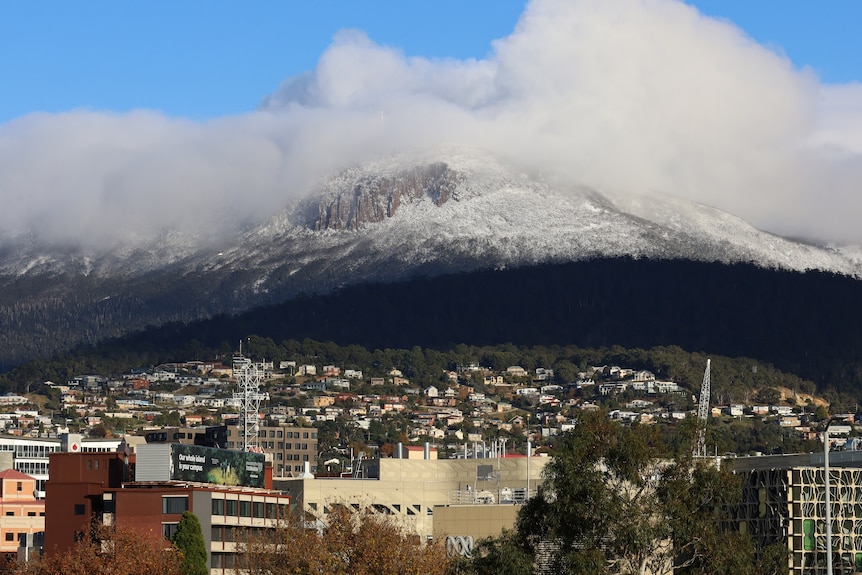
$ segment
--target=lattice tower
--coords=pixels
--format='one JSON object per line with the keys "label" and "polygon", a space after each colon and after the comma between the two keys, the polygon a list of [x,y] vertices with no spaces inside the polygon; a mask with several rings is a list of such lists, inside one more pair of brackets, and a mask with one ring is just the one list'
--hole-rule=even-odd
{"label": "lattice tower", "polygon": [[698,429],[696,450],[695,455],[705,457],[706,455],[705,434],[709,413],[710,391],[710,366],[711,360],[708,358],[701,388],[698,410],[698,419],[697,423]]}
{"label": "lattice tower", "polygon": [[242,447],[244,451],[259,452],[260,448],[258,443],[259,427],[259,413],[261,397],[259,390],[261,380],[263,376],[263,370],[249,359],[242,356],[235,356],[233,360],[233,373],[237,380],[237,390],[234,394],[234,398],[240,400],[240,409],[239,428],[242,438]]}

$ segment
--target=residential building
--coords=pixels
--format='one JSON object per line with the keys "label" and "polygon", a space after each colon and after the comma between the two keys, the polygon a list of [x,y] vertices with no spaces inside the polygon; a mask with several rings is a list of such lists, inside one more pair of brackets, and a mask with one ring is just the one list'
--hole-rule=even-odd
{"label": "residential building", "polygon": [[[318,451],[317,429],[312,427],[298,427],[291,425],[260,425],[258,433],[258,444],[264,453],[272,454],[273,470],[274,475],[278,477],[288,477],[297,475],[303,472],[305,463],[309,462],[312,471],[316,471]],[[233,449],[241,447],[241,431],[236,424],[230,422],[227,426],[227,437],[226,448]]]}
{"label": "residential building", "polygon": [[0,555],[8,559],[13,557],[17,552],[21,538],[26,540],[28,535],[45,533],[45,501],[36,497],[36,479],[13,469],[0,470]]}

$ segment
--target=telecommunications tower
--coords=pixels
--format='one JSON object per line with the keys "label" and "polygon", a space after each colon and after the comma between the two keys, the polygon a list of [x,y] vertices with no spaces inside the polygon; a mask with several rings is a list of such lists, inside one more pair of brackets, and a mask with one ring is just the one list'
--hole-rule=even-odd
{"label": "telecommunications tower", "polygon": [[697,442],[695,450],[695,456],[706,457],[705,433],[709,414],[710,392],[710,359],[707,360],[706,368],[704,374],[699,401],[697,427]]}
{"label": "telecommunications tower", "polygon": [[242,438],[242,450],[249,452],[261,452],[258,442],[259,428],[259,412],[261,397],[259,390],[260,383],[263,376],[263,368],[242,355],[238,355],[233,357],[233,373],[237,381],[237,390],[234,394],[234,399],[239,399],[240,407],[239,428]]}

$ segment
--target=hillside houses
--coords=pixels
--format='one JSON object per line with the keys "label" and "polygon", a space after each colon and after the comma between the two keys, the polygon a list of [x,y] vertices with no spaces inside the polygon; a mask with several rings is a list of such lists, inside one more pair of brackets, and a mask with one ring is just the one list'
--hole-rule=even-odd
{"label": "hillside houses", "polygon": [[[688,389],[676,382],[659,379],[651,371],[611,365],[588,367],[579,373],[551,367],[510,365],[498,370],[471,363],[431,374],[418,374],[406,366],[340,365],[329,360],[315,364],[312,356],[277,362],[278,371],[269,363],[260,388],[260,419],[267,424],[312,426],[332,432],[331,443],[342,451],[363,446],[373,450],[398,441],[433,443],[442,454],[457,455],[465,445],[504,437],[522,450],[528,436],[538,444],[572,428],[580,410],[605,409],[608,416],[628,424],[659,425],[694,416],[696,390]],[[237,416],[240,407],[232,374],[222,371],[218,362],[183,362],[117,376],[83,375],[52,387],[57,403],[54,409],[64,414],[63,422],[55,422],[43,412],[29,415],[22,396],[5,402],[10,413],[0,421],[11,434],[50,434],[66,424],[84,432],[100,427],[117,434],[160,425],[216,425]],[[756,418],[783,430],[808,433],[808,417],[787,405],[742,405],[737,403],[713,408],[713,417]],[[562,378],[561,373],[572,374],[572,382]]]}

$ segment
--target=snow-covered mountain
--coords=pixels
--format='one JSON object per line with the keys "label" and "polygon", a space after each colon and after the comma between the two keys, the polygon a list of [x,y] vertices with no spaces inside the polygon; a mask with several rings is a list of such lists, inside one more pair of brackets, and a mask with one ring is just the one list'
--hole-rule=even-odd
{"label": "snow-covered mountain", "polygon": [[617,197],[521,171],[511,164],[475,151],[449,150],[419,157],[405,155],[350,168],[325,180],[311,193],[262,224],[250,226],[215,245],[180,230],[166,230],[157,241],[140,242],[130,238],[125,244],[102,250],[44,248],[36,236],[0,239],[0,348],[7,350],[0,363],[47,353],[82,340],[88,341],[171,320],[187,321],[285,300],[300,293],[319,293],[361,282],[393,281],[413,276],[620,256],[723,262],[751,262],[764,267],[801,271],[817,268],[859,278],[862,273],[862,253],[858,248],[814,246],[759,231],[735,216],[705,206],[651,193]]}

